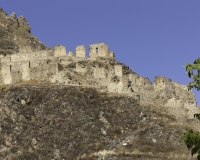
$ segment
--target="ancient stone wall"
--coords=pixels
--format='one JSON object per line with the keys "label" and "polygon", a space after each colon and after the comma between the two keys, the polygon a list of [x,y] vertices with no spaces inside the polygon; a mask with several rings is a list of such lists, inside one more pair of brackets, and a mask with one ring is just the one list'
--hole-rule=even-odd
{"label": "ancient stone wall", "polygon": [[76,63],[76,71],[79,72],[83,72],[83,73],[87,71],[87,67],[85,62],[84,61],[80,61]]}
{"label": "ancient stone wall", "polygon": [[123,69],[122,65],[115,65],[115,75],[121,77],[123,76],[123,70],[122,67]]}
{"label": "ancient stone wall", "polygon": [[65,47],[60,45],[56,45],[55,47],[54,45],[54,55],[55,57],[59,57],[66,56],[66,48]]}
{"label": "ancient stone wall", "polygon": [[12,65],[2,65],[1,68],[2,77],[3,81],[4,84],[8,84],[12,83],[11,67],[11,66]]}
{"label": "ancient stone wall", "polygon": [[22,72],[21,71],[17,71],[15,70],[11,72],[12,78],[12,83],[15,83],[23,81],[22,80]]}
{"label": "ancient stone wall", "polygon": [[75,54],[72,52],[70,51],[66,54],[71,57],[75,57]]}
{"label": "ancient stone wall", "polygon": [[21,72],[22,70],[22,79],[23,81],[30,80],[30,71],[29,73],[30,65],[30,61],[24,61],[23,63],[22,61],[21,68],[22,66]]}
{"label": "ancient stone wall", "polygon": [[191,118],[195,112],[198,113],[198,108],[196,108],[196,101],[192,91],[188,91],[186,85],[181,85],[165,77],[161,76],[155,77],[154,84],[147,78],[143,77],[132,71],[128,67],[121,63],[116,62],[114,59],[114,53],[109,51],[108,47],[105,43],[103,43],[90,45],[90,58],[85,58],[85,47],[81,45],[75,48],[76,55],[72,52],[66,53],[65,47],[59,45],[55,46],[53,51],[34,52],[30,54],[25,52],[2,57],[1,58],[1,78],[0,82],[4,84],[10,84],[28,80],[44,80],[48,82],[59,83],[66,85],[78,85],[94,87],[102,91],[126,94],[137,98],[143,103],[157,103],[167,107],[168,112],[181,116],[187,116]]}
{"label": "ancient stone wall", "polygon": [[80,57],[85,58],[86,57],[86,53],[84,45],[80,45],[75,48],[76,53],[76,57]]}
{"label": "ancient stone wall", "polygon": [[108,47],[107,44],[103,43],[96,43],[98,44],[93,44],[89,46],[89,54],[90,58],[102,57],[106,58],[110,58],[110,52]]}
{"label": "ancient stone wall", "polygon": [[110,52],[110,58],[115,60],[115,56],[114,52]]}
{"label": "ancient stone wall", "polygon": [[101,67],[102,68],[94,68],[94,78],[106,78],[105,69]]}

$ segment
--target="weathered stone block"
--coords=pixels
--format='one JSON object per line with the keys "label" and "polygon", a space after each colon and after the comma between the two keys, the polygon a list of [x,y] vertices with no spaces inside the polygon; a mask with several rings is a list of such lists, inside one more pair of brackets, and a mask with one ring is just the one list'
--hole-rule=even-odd
{"label": "weathered stone block", "polygon": [[59,57],[66,56],[66,48],[65,47],[60,45],[56,45],[55,47],[54,45],[54,55],[55,57]]}
{"label": "weathered stone block", "polygon": [[108,47],[107,44],[103,43],[96,43],[98,44],[93,44],[89,46],[89,54],[90,58],[102,57],[106,58],[110,58],[110,52]]}
{"label": "weathered stone block", "polygon": [[103,68],[94,68],[94,78],[106,78],[105,69]]}
{"label": "weathered stone block", "polygon": [[86,53],[84,45],[80,45],[75,48],[76,52],[76,57],[80,57],[85,58],[86,57]]}
{"label": "weathered stone block", "polygon": [[121,77],[123,76],[123,66],[121,65],[115,65],[115,75]]}

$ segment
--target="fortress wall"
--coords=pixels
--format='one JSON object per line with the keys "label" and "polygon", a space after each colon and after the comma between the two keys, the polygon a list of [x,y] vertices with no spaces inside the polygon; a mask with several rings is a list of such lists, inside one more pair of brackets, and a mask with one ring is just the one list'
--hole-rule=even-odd
{"label": "fortress wall", "polygon": [[50,81],[55,83],[56,82],[60,83],[64,83],[65,81],[64,77],[66,73],[67,72],[62,71],[53,76],[52,80]]}
{"label": "fortress wall", "polygon": [[17,62],[26,61],[43,59],[47,59],[51,57],[53,56],[51,55],[53,55],[51,51],[42,51],[40,52],[24,53],[22,53],[14,54],[10,56],[2,57],[1,60],[2,63]]}
{"label": "fortress wall", "polygon": [[64,57],[59,57],[59,60],[61,64],[69,64],[75,62],[84,61],[88,59],[84,57],[76,57],[73,55],[68,56],[70,55],[68,55]]}
{"label": "fortress wall", "polygon": [[9,84],[13,83],[12,80],[12,75],[9,73],[5,74],[2,74],[3,78],[3,83],[5,84]]}
{"label": "fortress wall", "polygon": [[103,68],[94,68],[94,78],[98,78],[96,79],[101,78],[106,78],[105,69],[106,68],[101,67]]}
{"label": "fortress wall", "polygon": [[58,64],[56,63],[52,63],[54,64],[50,64],[48,65],[47,74],[54,75],[58,73]]}
{"label": "fortress wall", "polygon": [[85,58],[86,57],[86,53],[84,45],[80,45],[75,48],[76,53],[76,57],[80,57]]}
{"label": "fortress wall", "polygon": [[130,82],[131,80],[132,85],[136,85],[136,79],[139,75],[135,73],[132,73],[128,75]]}
{"label": "fortress wall", "polygon": [[66,56],[66,48],[63,46],[59,45],[55,45],[53,50],[55,58],[56,57]]}
{"label": "fortress wall", "polygon": [[1,68],[2,75],[8,74],[11,73],[11,69],[13,69],[11,67],[13,66],[9,65],[2,65]]}
{"label": "fortress wall", "polygon": [[76,71],[79,72],[83,72],[83,73],[87,71],[87,69],[86,62],[85,64],[82,60],[81,62],[77,62],[76,65]]}
{"label": "fortress wall", "polygon": [[172,83],[171,79],[161,76],[158,76],[154,78],[154,87],[155,91],[157,91],[168,88],[172,88]]}
{"label": "fortress wall", "polygon": [[67,65],[74,62],[76,57],[72,56],[68,56],[68,55],[64,57],[59,57],[59,62],[64,65]]}
{"label": "fortress wall", "polygon": [[128,77],[130,80],[132,84],[132,85],[139,86],[143,86],[148,85],[152,82],[149,81],[149,79],[147,79],[135,73],[132,73],[128,75]]}
{"label": "fortress wall", "polygon": [[175,89],[175,94],[176,92],[177,97],[183,100],[190,102],[196,102],[195,97],[192,91],[190,90],[189,92],[187,87],[188,86],[179,84],[176,82],[172,82],[173,85]]}
{"label": "fortress wall", "polygon": [[168,111],[173,114],[179,117],[181,117],[185,116],[191,118],[193,118],[193,114],[197,113],[199,112],[199,108],[196,107],[196,101],[193,92],[187,90],[187,86],[179,84],[176,82],[172,82],[171,79],[166,78],[166,77],[161,76],[159,77],[155,77],[154,83],[155,95],[156,95],[165,101],[164,105],[166,106]]}
{"label": "fortress wall", "polygon": [[11,66],[12,68],[12,70],[21,70],[22,68],[22,62],[18,61],[19,62],[13,62]]}
{"label": "fortress wall", "polygon": [[46,63],[47,61],[45,60],[44,62],[40,61],[36,66],[35,64],[30,67],[29,70],[30,79],[38,79],[36,80],[43,79],[49,77],[58,73],[58,63],[52,62]]}
{"label": "fortress wall", "polygon": [[3,65],[7,64],[11,62],[11,56],[5,56],[7,57],[2,57],[1,60],[1,64]]}
{"label": "fortress wall", "polygon": [[124,93],[131,93],[130,89],[128,85],[129,80],[128,79],[127,77],[119,77],[115,80],[112,80],[111,82],[110,78],[107,78],[105,84],[107,85],[108,89],[109,92],[113,92]]}
{"label": "fortress wall", "polygon": [[148,79],[150,78],[144,78],[144,86],[153,86],[152,82]]}
{"label": "fortress wall", "polygon": [[12,83],[15,83],[23,81],[22,80],[22,72],[20,71],[12,71],[11,76],[12,74]]}
{"label": "fortress wall", "polygon": [[39,67],[37,66],[48,65],[46,64],[50,63],[51,60],[47,59],[49,60],[45,59],[40,59],[38,60],[31,60],[30,63],[30,68]]}
{"label": "fortress wall", "polygon": [[115,71],[115,75],[121,77],[123,76],[123,66],[121,65],[115,65],[114,67]]}
{"label": "fortress wall", "polygon": [[30,68],[34,68],[39,66],[42,62],[41,60],[34,60],[30,62]]}
{"label": "fortress wall", "polygon": [[25,80],[30,80],[30,71],[29,70],[30,66],[30,62],[28,61],[24,62],[22,62],[21,66],[22,70],[21,68],[22,72],[22,80],[27,81]]}
{"label": "fortress wall", "polygon": [[92,59],[96,59],[98,56],[98,54],[96,53],[91,52],[93,53],[89,53],[89,58]]}
{"label": "fortress wall", "polygon": [[111,92],[118,92],[118,85],[116,83],[112,82],[111,81],[108,85],[108,91]]}
{"label": "fortress wall", "polygon": [[11,67],[11,65],[2,65],[1,68],[1,72],[4,85],[5,84],[11,84],[12,82]]}
{"label": "fortress wall", "polygon": [[40,79],[42,77],[42,73],[41,73],[40,69],[36,68],[38,67],[32,67],[34,68],[30,68],[30,79],[32,80],[36,79]]}
{"label": "fortress wall", "polygon": [[144,86],[144,78],[140,76],[138,76],[137,78],[136,76],[135,83],[138,87],[139,86]]}
{"label": "fortress wall", "polygon": [[117,82],[117,92],[120,93],[124,93],[124,85],[122,81],[121,80],[118,84]]}
{"label": "fortress wall", "polygon": [[199,109],[196,105],[196,103],[188,103],[183,100],[179,100],[174,97],[170,99],[169,99],[167,103],[165,105],[170,112],[171,113],[175,115],[176,116],[182,117],[185,116],[183,117],[193,118],[193,116],[195,113],[199,113]]}
{"label": "fortress wall", "polygon": [[74,62],[85,61],[87,59],[84,57],[76,57],[75,59],[74,57]]}
{"label": "fortress wall", "polygon": [[75,57],[75,54],[72,52],[70,50],[67,54],[67,56],[71,57]]}
{"label": "fortress wall", "polygon": [[25,61],[23,60],[27,61],[30,57],[32,55],[28,56],[26,54],[22,54],[18,53],[20,54],[13,54],[11,57],[11,62],[12,62]]}
{"label": "fortress wall", "polygon": [[0,74],[0,84],[4,83],[3,82],[3,77],[1,73]]}
{"label": "fortress wall", "polygon": [[67,65],[71,63],[73,63],[73,62],[65,59],[61,59],[60,62],[62,65]]}
{"label": "fortress wall", "polygon": [[110,58],[115,60],[115,56],[114,52],[110,52],[109,54]]}
{"label": "fortress wall", "polygon": [[154,88],[156,93],[157,91],[161,96],[161,91],[164,97],[172,98],[173,97],[177,99],[178,100],[182,100],[194,103],[195,102],[196,102],[194,95],[192,91],[188,91],[187,86],[179,84],[176,82],[172,82],[171,79],[165,78],[167,77],[159,76],[160,77],[155,77],[154,84]]}
{"label": "fortress wall", "polygon": [[107,44],[103,43],[96,43],[98,44],[93,44],[89,46],[89,54],[90,58],[102,57],[109,58],[110,58],[110,54],[109,54],[110,52],[108,47]]}
{"label": "fortress wall", "polygon": [[106,77],[107,78],[112,79],[110,78],[114,77],[115,73],[115,71],[113,67],[107,69],[105,69]]}
{"label": "fortress wall", "polygon": [[130,86],[129,85],[129,81],[128,77],[124,76],[120,78],[120,80],[121,84],[120,84],[122,87],[121,91],[127,93],[125,92],[129,92],[129,87],[132,87]]}

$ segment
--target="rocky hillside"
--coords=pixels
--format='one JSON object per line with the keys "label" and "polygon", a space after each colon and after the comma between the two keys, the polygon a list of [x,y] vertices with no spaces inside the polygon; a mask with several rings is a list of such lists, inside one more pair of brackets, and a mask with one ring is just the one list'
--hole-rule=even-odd
{"label": "rocky hillside", "polygon": [[24,16],[21,16],[17,18],[15,13],[13,13],[9,16],[5,13],[1,7],[0,10],[0,54],[5,56],[6,55],[16,53],[20,52],[18,51],[25,52],[30,52],[40,50],[49,50],[50,48],[41,43],[39,40],[30,33],[31,32],[31,28]]}
{"label": "rocky hillside", "polygon": [[86,159],[111,160],[115,159],[124,160],[128,160],[135,159],[140,160],[149,159],[153,160],[168,159],[170,160],[191,159],[189,152],[180,140],[181,135],[189,128],[195,127],[196,122],[192,120],[182,121],[171,115],[166,114],[165,109],[161,106],[150,105],[148,106],[141,106],[137,100],[130,97],[111,94],[103,94],[92,88],[72,87],[44,84],[33,83],[29,84],[20,84],[1,88],[0,101],[1,106],[0,111],[1,134],[0,141],[0,158],[11,160],[28,160],[41,159],[39,160],[60,159],[70,160],[77,159]]}

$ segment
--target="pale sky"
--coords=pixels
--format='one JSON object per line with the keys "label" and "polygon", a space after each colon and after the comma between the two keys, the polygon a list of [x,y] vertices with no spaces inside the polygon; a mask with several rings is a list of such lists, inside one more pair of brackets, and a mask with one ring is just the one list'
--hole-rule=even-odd
{"label": "pale sky", "polygon": [[[155,76],[164,76],[172,79],[172,80],[182,84],[186,84],[190,81],[183,67],[188,62],[192,62],[199,57],[200,51],[200,0],[0,0],[0,5],[9,16],[13,12],[17,13],[17,16],[24,15],[31,26],[31,33],[35,35],[41,42],[52,48],[57,44],[64,45],[68,51],[73,51],[76,45],[84,44],[88,50],[89,44],[103,42],[107,43],[110,49],[115,52],[117,61],[123,62],[133,70],[142,76],[147,77],[153,82]],[[195,90],[196,99],[200,105],[200,93]]]}

